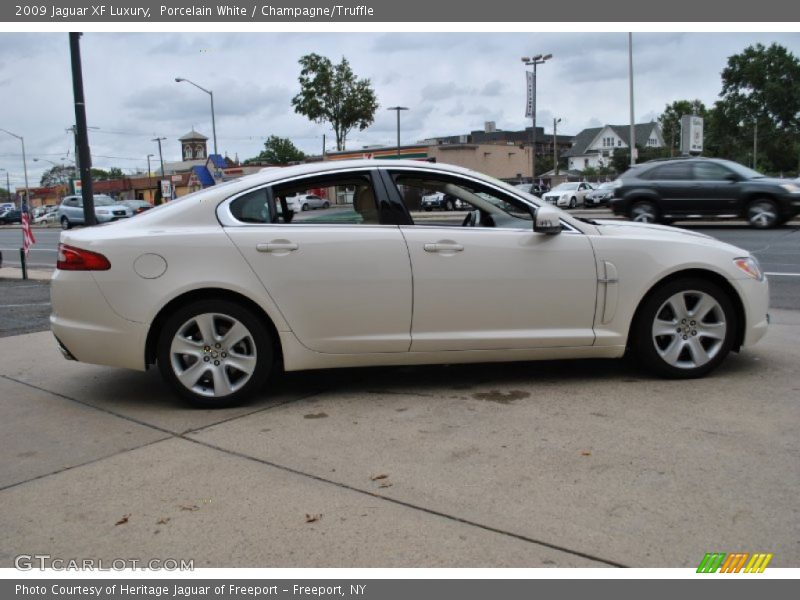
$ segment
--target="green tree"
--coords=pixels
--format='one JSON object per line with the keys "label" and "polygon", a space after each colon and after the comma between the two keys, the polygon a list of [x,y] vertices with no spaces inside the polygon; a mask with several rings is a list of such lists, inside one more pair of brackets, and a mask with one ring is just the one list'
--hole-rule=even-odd
{"label": "green tree", "polygon": [[58,185],[69,185],[72,179],[78,178],[77,169],[71,165],[57,165],[44,172],[39,183],[43,187],[50,187]]}
{"label": "green tree", "polygon": [[726,68],[722,71],[722,89],[719,100],[712,111],[710,136],[713,149],[718,155],[747,164],[753,164],[753,140],[757,140],[758,146],[757,167],[772,173],[792,171],[797,168],[798,152],[798,137],[800,133],[800,60],[781,45],[773,44],[768,47],[757,44],[747,48],[741,53],[729,57]]}
{"label": "green tree", "polygon": [[705,123],[708,114],[708,110],[702,101],[697,99],[693,100],[677,100],[666,106],[664,111],[658,118],[659,124],[664,138],[665,144],[669,151],[669,156],[673,156],[680,153],[681,119],[682,115],[695,115],[703,118]]}
{"label": "green tree", "polygon": [[378,104],[376,96],[369,79],[358,79],[353,72],[346,58],[342,58],[341,62],[335,65],[328,58],[312,53],[300,58],[301,71],[299,76],[300,92],[292,100],[295,111],[318,123],[330,123],[335,133],[337,150],[344,150],[348,133],[353,129],[363,130],[373,123]]}
{"label": "green tree", "polygon": [[306,156],[301,150],[297,148],[289,138],[283,138],[271,134],[264,144],[264,148],[258,156],[246,160],[244,164],[261,163],[266,163],[274,165],[285,165],[294,162],[302,161]]}
{"label": "green tree", "polygon": [[112,167],[107,170],[92,167],[90,171],[93,180],[98,181],[117,179],[123,178],[124,176],[122,169],[116,167]]}

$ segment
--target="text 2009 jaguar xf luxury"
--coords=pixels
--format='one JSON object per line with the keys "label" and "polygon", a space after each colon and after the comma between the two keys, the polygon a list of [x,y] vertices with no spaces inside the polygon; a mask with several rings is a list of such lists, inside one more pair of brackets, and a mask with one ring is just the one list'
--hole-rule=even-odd
{"label": "text 2009 jaguar xf luxury", "polygon": [[[580,220],[502,182],[465,169],[421,162],[368,160],[332,162],[273,169],[207,189],[117,223],[62,233],[57,269],[52,280],[52,329],[64,354],[79,361],[142,370],[154,364],[179,394],[202,406],[229,406],[262,388],[277,365],[294,370],[357,366],[608,357],[620,357],[630,348],[646,368],[666,377],[698,377],[710,372],[731,351],[756,342],[767,332],[768,285],[755,259],[745,251],[697,233],[650,224]],[[454,196],[466,210],[430,213],[421,209],[420,198],[435,192]],[[331,205],[327,211],[293,212],[287,199],[306,192],[320,195]]]}

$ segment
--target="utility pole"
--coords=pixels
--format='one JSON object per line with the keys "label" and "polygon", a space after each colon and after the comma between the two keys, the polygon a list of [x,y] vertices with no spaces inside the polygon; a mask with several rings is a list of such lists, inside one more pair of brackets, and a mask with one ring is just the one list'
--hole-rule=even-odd
{"label": "utility pole", "polygon": [[93,195],[93,184],[91,174],[91,158],[88,138],[80,50],[80,41],[81,33],[72,32],[69,34],[76,124],[76,128],[78,144],[79,170],[82,187],[82,192],[84,219],[85,225],[96,225]]}
{"label": "utility pole", "polygon": [[396,111],[397,117],[397,128],[396,126],[397,138],[396,153],[399,158],[400,154],[400,112],[402,111],[409,110],[409,108],[401,106],[396,106],[394,107],[389,107],[388,110],[392,110]]}
{"label": "utility pole", "polygon": [[752,166],[753,170],[757,170],[757,147],[758,127],[758,123],[756,118],[754,121],[754,126],[753,149],[753,157]]}
{"label": "utility pole", "polygon": [[322,138],[322,158],[323,162],[325,160],[326,152],[326,135],[327,134],[323,133]]}
{"label": "utility pole", "polygon": [[161,141],[168,139],[165,137],[158,137],[151,140],[158,143],[159,156],[160,162],[161,178],[163,179],[165,176],[164,164],[163,160],[162,147]]}
{"label": "utility pole", "polygon": [[629,79],[630,123],[630,167],[634,166],[636,162],[635,123],[634,110],[634,98],[633,75],[632,41],[632,34],[630,31],[628,36],[629,46]]}

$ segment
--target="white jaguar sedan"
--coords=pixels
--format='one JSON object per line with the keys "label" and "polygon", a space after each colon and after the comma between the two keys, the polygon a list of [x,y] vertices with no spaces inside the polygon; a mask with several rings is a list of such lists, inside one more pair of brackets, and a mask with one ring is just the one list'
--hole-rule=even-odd
{"label": "white jaguar sedan", "polygon": [[[453,166],[400,160],[319,163],[270,170],[207,189],[115,223],[62,233],[57,269],[52,279],[52,329],[66,358],[141,371],[156,364],[167,382],[182,396],[201,406],[232,406],[263,387],[275,369],[298,370],[356,366],[532,360],[622,356],[628,348],[649,370],[671,379],[705,376],[731,351],[756,342],[767,332],[768,285],[755,259],[745,251],[694,232],[650,224],[580,220],[493,178]],[[431,190],[454,196],[470,209],[466,212],[421,213],[419,199]],[[286,199],[321,188],[334,203],[329,211],[294,212]]]}

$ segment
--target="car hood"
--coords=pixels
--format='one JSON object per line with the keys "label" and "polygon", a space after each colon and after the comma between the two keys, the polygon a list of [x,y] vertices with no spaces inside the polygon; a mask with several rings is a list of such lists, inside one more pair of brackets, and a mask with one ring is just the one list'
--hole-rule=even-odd
{"label": "car hood", "polygon": [[733,250],[744,256],[750,255],[747,251],[721,241],[708,235],[694,231],[663,225],[614,220],[606,220],[598,219],[591,222],[597,226],[598,232],[602,235],[626,237],[645,237],[663,239],[672,239],[685,242],[690,238],[697,243]]}

